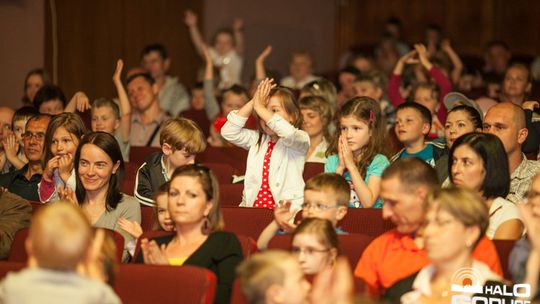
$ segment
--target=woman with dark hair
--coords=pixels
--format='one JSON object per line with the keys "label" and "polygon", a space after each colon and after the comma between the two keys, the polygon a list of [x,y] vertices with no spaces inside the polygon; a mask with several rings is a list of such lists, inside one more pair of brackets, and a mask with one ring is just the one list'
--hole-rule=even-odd
{"label": "woman with dark hair", "polygon": [[[134,237],[120,228],[117,223],[119,219],[123,218],[141,223],[141,215],[140,206],[136,198],[120,193],[120,185],[124,175],[124,163],[119,145],[115,138],[111,134],[103,132],[94,132],[84,136],[76,151],[74,163],[77,164],[76,175],[76,190],[74,196],[72,191],[60,191],[61,196],[77,202],[87,216],[94,227],[100,227],[118,231],[124,238],[124,244],[128,244]],[[124,248],[123,261],[128,258],[127,249]]]}
{"label": "woman with dark hair", "polygon": [[45,85],[51,84],[50,78],[45,70],[40,68],[36,68],[29,71],[25,78],[24,85],[24,94],[22,100],[24,105],[32,105],[35,96],[38,90]]}
{"label": "woman with dark hair", "polygon": [[489,224],[486,234],[489,239],[506,239],[515,240],[521,237],[523,230],[523,224],[517,206],[513,203],[504,199],[508,194],[510,186],[510,176],[507,156],[502,143],[496,135],[473,132],[459,137],[454,143],[450,151],[448,166],[448,173],[451,181],[454,185],[468,188],[477,192],[482,196],[489,209]]}
{"label": "woman with dark hair", "polygon": [[149,241],[145,238],[141,242],[142,254],[137,255],[136,262],[148,264],[177,265],[191,265],[206,268],[215,273],[217,280],[217,285],[215,303],[229,303],[232,287],[235,277],[235,269],[242,260],[242,249],[237,237],[232,233],[221,231],[223,227],[223,222],[219,205],[219,195],[218,182],[214,175],[208,168],[195,165],[186,165],[175,170],[169,182],[168,197],[168,205],[169,213],[175,225],[176,230],[175,234],[159,237]]}
{"label": "woman with dark hair", "polygon": [[[456,139],[465,134],[472,132],[482,132],[483,122],[481,114],[473,107],[466,105],[459,105],[449,109],[444,127],[445,140],[447,149],[450,149]],[[444,154],[436,161],[435,166],[439,180],[443,187],[449,186],[450,182],[448,178],[448,154]]]}

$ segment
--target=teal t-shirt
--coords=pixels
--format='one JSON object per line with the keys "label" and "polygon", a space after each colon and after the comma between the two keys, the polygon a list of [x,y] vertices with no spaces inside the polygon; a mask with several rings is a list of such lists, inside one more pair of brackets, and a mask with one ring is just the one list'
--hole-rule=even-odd
{"label": "teal t-shirt", "polygon": [[409,153],[404,149],[402,153],[401,153],[399,157],[401,158],[410,157],[417,157],[423,160],[433,167],[435,167],[435,161],[433,155],[433,145],[428,143],[425,148],[420,151],[416,153],[411,154]]}
{"label": "teal t-shirt", "polygon": [[[365,183],[367,184],[370,176],[375,176],[379,177],[382,176],[383,171],[388,167],[390,163],[386,156],[381,154],[377,154],[367,168],[365,177],[364,178]],[[345,171],[343,176],[349,183],[351,187],[351,199],[349,203],[349,208],[362,208],[362,206],[352,184],[352,180],[348,171]],[[332,155],[327,158],[325,165],[325,172],[335,173],[337,168],[339,164],[339,160],[338,155]],[[382,208],[382,200],[378,197],[372,208]]]}

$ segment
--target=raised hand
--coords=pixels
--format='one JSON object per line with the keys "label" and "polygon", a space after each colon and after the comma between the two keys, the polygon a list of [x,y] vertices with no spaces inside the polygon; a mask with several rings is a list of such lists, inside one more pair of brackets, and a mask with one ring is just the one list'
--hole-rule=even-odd
{"label": "raised hand", "polygon": [[414,47],[418,54],[419,59],[422,66],[428,70],[432,67],[432,65],[429,59],[429,55],[426,48],[423,44],[415,44]]}
{"label": "raised hand", "polygon": [[186,10],[184,14],[184,20],[185,24],[189,27],[192,27],[197,25],[198,18],[196,14],[192,11],[190,10]]}
{"label": "raised hand", "polygon": [[266,78],[259,84],[253,98],[254,102],[254,106],[255,108],[266,107],[266,106],[268,102],[268,97],[270,93],[271,89],[272,89],[277,85],[273,83],[273,79]]}
{"label": "raised hand", "polygon": [[71,172],[73,168],[73,157],[70,153],[63,155],[58,159],[58,166],[59,174],[64,183],[67,183],[67,181],[71,174]]}
{"label": "raised hand", "polygon": [[535,109],[540,107],[540,103],[537,101],[524,101],[522,104],[522,108],[525,110],[529,110],[534,111]]}
{"label": "raised hand", "polygon": [[70,202],[76,206],[80,206],[79,205],[75,191],[70,188],[71,187],[65,186],[67,187],[58,187],[57,192],[58,190],[58,195],[61,200],[65,200]]}
{"label": "raised hand", "polygon": [[169,264],[166,252],[166,247],[164,243],[160,248],[155,241],[148,241],[148,239],[142,239],[141,242],[141,249],[143,253],[143,256],[145,264],[167,265]]}
{"label": "raised hand", "polygon": [[15,134],[12,133],[6,136],[5,136],[2,142],[2,145],[6,154],[6,156],[9,160],[13,159],[17,157],[17,153],[19,149],[19,143],[16,138]]}
{"label": "raised hand", "polygon": [[121,228],[136,238],[138,238],[142,235],[143,231],[141,226],[138,222],[129,220],[124,218],[120,218],[117,223],[120,228]]}
{"label": "raised hand", "polygon": [[56,169],[59,167],[59,161],[61,157],[62,156],[53,156],[47,163],[43,171],[42,176],[46,181],[51,182],[53,181],[54,171]]}
{"label": "raised hand", "polygon": [[69,104],[73,104],[75,105],[75,109],[80,112],[84,112],[89,109],[91,108],[88,96],[83,92],[79,91],[74,94],[74,95],[70,101]]}
{"label": "raised hand", "polygon": [[281,229],[286,232],[291,233],[297,226],[290,222],[295,216],[295,211],[291,209],[291,201],[287,200],[279,201],[274,210],[274,218],[276,222]]}
{"label": "raised hand", "polygon": [[242,31],[244,26],[244,22],[242,18],[235,18],[233,22],[233,26],[232,27],[234,31]]}
{"label": "raised hand", "polygon": [[114,83],[121,83],[121,76],[124,64],[122,59],[118,59],[116,64],[116,68],[112,78]]}
{"label": "raised hand", "polygon": [[264,62],[269,55],[270,55],[272,50],[272,46],[270,45],[269,45],[265,47],[265,48],[259,55],[256,59],[256,63],[264,63]]}
{"label": "raised hand", "polygon": [[419,62],[417,58],[416,59],[417,54],[417,50],[412,50],[401,57],[396,64],[395,69],[394,67],[393,73],[397,75],[401,75],[406,64],[407,65],[418,64]]}

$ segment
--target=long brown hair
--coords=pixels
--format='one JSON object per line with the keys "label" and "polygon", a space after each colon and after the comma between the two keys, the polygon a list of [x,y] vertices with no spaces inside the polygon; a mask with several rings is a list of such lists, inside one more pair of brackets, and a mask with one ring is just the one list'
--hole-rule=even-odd
{"label": "long brown hair", "polygon": [[326,153],[327,156],[339,153],[338,148],[339,137],[341,133],[341,118],[352,115],[357,119],[366,123],[371,131],[371,135],[367,145],[365,146],[360,158],[355,160],[357,164],[361,176],[365,176],[367,168],[377,154],[381,153],[385,154],[383,145],[385,136],[385,127],[386,123],[382,115],[379,103],[370,97],[354,97],[345,103],[341,108],[337,116],[337,131]]}

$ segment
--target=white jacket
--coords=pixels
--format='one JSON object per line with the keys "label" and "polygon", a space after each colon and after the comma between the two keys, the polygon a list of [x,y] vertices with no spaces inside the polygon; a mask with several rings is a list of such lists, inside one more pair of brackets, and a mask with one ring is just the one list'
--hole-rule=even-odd
{"label": "white jacket", "polygon": [[[290,200],[295,208],[299,208],[303,201],[304,184],[303,173],[306,155],[310,143],[308,134],[301,130],[297,129],[279,115],[275,113],[272,118],[267,122],[267,126],[277,134],[280,138],[274,146],[270,161],[269,182],[272,194],[276,203],[282,200]],[[235,110],[227,116],[227,121],[221,130],[222,136],[228,141],[249,151],[247,161],[244,184],[243,201],[239,206],[252,207],[256,197],[261,187],[264,156],[268,148],[269,136],[263,135],[260,147],[256,145],[260,134],[256,131],[243,128],[248,118],[237,115]]]}

